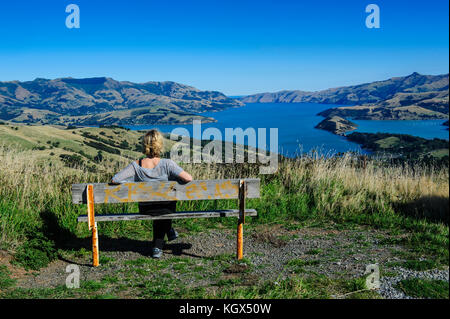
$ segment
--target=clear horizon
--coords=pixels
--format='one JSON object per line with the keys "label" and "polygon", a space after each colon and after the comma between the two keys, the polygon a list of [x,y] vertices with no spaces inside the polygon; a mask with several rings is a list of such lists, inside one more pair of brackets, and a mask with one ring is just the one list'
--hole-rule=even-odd
{"label": "clear horizon", "polygon": [[[241,97],[250,95],[254,94],[265,93],[275,93],[283,91],[284,90],[279,90],[281,91],[263,92],[257,92],[248,94],[236,95],[230,94],[232,95],[226,94],[226,96],[231,97]],[[67,77],[62,77],[50,79],[45,78],[48,80],[53,80],[63,78],[74,78],[69,76]],[[387,80],[389,79],[377,79],[369,82],[367,83],[373,82]],[[441,75],[445,75],[443,74],[421,74],[424,75],[435,75],[433,76]],[[353,84],[349,84],[349,86],[362,84],[366,84],[364,83],[355,83]],[[334,88],[336,87],[329,87],[331,88],[326,88],[318,90],[316,92],[318,91],[330,89]],[[113,80],[120,81],[124,81],[131,82],[133,81],[125,80],[118,80],[113,78]],[[36,79],[35,77],[35,79],[20,81],[21,82],[32,81]],[[399,77],[404,77],[412,74],[407,74],[409,75],[396,76]],[[133,82],[137,84],[145,83],[145,82]],[[294,90],[305,91],[305,90],[298,89],[294,89]],[[146,82],[152,82],[154,80],[150,80]],[[180,83],[180,84],[184,84],[189,85],[185,83]],[[81,78],[76,78],[77,79],[83,79]],[[166,80],[169,81],[171,80]]]}
{"label": "clear horizon", "polygon": [[[0,81],[29,81],[38,78],[60,78],[64,77],[83,78],[105,76],[120,81],[142,82],[155,81],[172,81],[193,86],[201,90],[214,90],[232,96],[287,90],[317,91],[335,87],[353,85],[409,75],[414,72],[429,75],[447,74],[449,69],[448,30],[448,2],[442,0],[422,1],[369,1],[349,0],[342,4],[327,0],[311,3],[284,0],[278,1],[212,1],[196,0],[188,3],[181,1],[162,2],[152,1],[93,1],[79,0],[65,1],[48,0],[44,1],[5,2],[0,4],[0,27],[2,39],[0,46]],[[380,9],[380,29],[368,29],[365,25],[366,14],[365,7],[370,3],[376,3]],[[80,29],[68,29],[65,24],[66,16],[65,8],[72,2],[80,7]]]}

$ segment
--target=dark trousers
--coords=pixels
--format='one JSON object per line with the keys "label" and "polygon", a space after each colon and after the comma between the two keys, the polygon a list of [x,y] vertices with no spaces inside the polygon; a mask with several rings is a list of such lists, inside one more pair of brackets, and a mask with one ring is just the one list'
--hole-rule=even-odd
{"label": "dark trousers", "polygon": [[[161,214],[174,213],[176,210],[176,202],[159,202],[157,203],[139,204],[139,210],[140,214],[160,215]],[[158,248],[162,249],[164,244],[164,239],[165,235],[169,232],[172,227],[172,219],[162,219],[160,220],[153,220],[153,245]]]}
{"label": "dark trousers", "polygon": [[169,232],[172,227],[172,220],[168,219],[166,220],[154,220],[153,223],[153,240],[154,246],[161,249],[164,244],[164,239],[165,235]]}

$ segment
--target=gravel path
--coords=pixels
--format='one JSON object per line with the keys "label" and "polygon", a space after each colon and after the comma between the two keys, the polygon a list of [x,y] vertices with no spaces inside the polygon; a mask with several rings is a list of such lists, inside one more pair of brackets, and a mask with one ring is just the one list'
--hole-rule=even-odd
{"label": "gravel path", "polygon": [[[249,284],[254,284],[265,281],[275,281],[292,275],[294,269],[288,265],[289,260],[300,259],[307,262],[301,275],[322,274],[332,278],[354,278],[363,276],[367,265],[375,263],[382,265],[388,262],[402,261],[394,251],[407,252],[406,247],[382,244],[382,239],[389,237],[388,233],[375,230],[364,229],[339,231],[313,228],[306,228],[295,230],[288,230],[280,226],[267,226],[244,232],[244,256],[251,265],[251,272],[248,276]],[[85,256],[72,256],[54,262],[37,274],[24,276],[18,280],[18,287],[31,288],[54,287],[64,285],[67,275],[65,266],[74,263],[80,266],[81,280],[100,280],[106,276],[121,274],[130,274],[133,266],[127,265],[127,261],[151,257],[151,242],[122,239],[100,239],[100,255],[109,258],[110,262],[97,268],[91,267],[89,251]],[[165,246],[162,261],[175,257],[187,258],[194,267],[202,265],[208,270],[200,276],[179,274],[171,269],[164,269],[191,287],[210,285],[215,279],[209,275],[214,271],[211,260],[218,256],[234,256],[236,249],[236,241],[235,232],[227,229],[216,229],[197,234],[186,234]],[[392,287],[400,280],[412,277],[449,280],[448,269],[417,272],[396,267],[388,270],[398,275],[394,277],[382,277],[379,293],[385,298],[411,298]],[[220,271],[223,279],[233,275]],[[155,279],[159,274],[152,274]],[[86,247],[90,247],[88,239]]]}
{"label": "gravel path", "polygon": [[402,291],[394,288],[396,284],[402,280],[409,279],[417,278],[424,279],[449,281],[449,269],[441,270],[436,269],[425,271],[415,271],[398,267],[394,267],[393,270],[398,273],[398,276],[392,277],[382,277],[380,280],[380,287],[379,292],[384,298],[389,299],[417,299],[407,295]]}

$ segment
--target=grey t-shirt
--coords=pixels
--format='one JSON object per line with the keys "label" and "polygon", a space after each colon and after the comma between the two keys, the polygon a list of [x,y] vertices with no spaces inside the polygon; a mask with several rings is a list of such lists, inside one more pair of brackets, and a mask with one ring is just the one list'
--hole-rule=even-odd
{"label": "grey t-shirt", "polygon": [[[153,168],[145,168],[140,166],[134,161],[132,162],[126,167],[112,178],[113,183],[136,182],[167,181],[179,181],[179,174],[184,170],[170,159],[160,159],[159,163]],[[141,213],[145,212],[148,213],[171,213],[175,211],[176,202],[170,202],[140,202],[138,206]]]}
{"label": "grey t-shirt", "polygon": [[140,166],[134,161],[132,162],[126,167],[121,171],[116,174],[111,180],[116,183],[131,182],[140,182],[163,181],[178,181],[178,176],[184,170],[173,161],[169,159],[160,159],[159,163],[153,168],[145,168]]}

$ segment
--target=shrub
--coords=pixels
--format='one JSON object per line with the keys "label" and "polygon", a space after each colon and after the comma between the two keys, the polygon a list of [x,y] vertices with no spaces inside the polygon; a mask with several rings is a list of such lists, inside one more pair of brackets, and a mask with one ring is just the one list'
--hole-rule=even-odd
{"label": "shrub", "polygon": [[84,165],[84,163],[83,159],[78,155],[62,154],[59,156],[64,163],[69,167],[80,167]]}
{"label": "shrub", "polygon": [[46,266],[57,257],[56,250],[54,246],[54,242],[48,239],[41,233],[31,234],[32,238],[24,242],[19,248],[15,255],[15,262],[27,269],[39,270],[41,268]]}
{"label": "shrub", "polygon": [[108,146],[102,143],[93,141],[84,141],[84,143],[85,145],[90,146],[99,150],[102,150],[108,153],[121,155],[119,154],[121,154],[120,150]]}
{"label": "shrub", "polygon": [[102,151],[98,151],[97,155],[94,157],[94,161],[97,163],[99,163],[103,160],[103,156]]}

